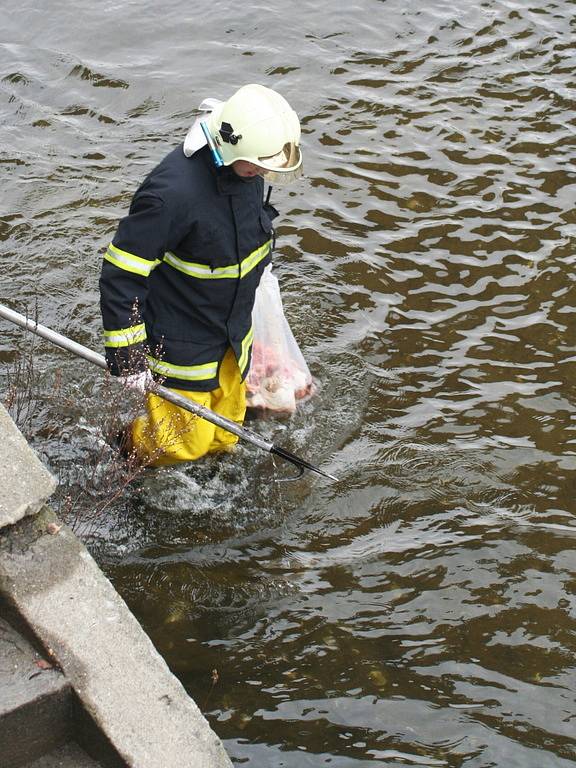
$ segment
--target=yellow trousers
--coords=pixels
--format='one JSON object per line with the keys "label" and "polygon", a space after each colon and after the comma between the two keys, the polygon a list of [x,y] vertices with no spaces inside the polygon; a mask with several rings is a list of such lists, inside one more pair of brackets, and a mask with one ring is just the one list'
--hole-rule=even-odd
{"label": "yellow trousers", "polygon": [[[195,460],[206,454],[227,449],[238,441],[238,437],[211,423],[149,392],[146,397],[146,413],[134,420],[131,426],[131,443],[140,460],[152,466],[166,465]],[[246,408],[246,384],[242,382],[239,368],[232,350],[228,349],[221,364],[219,374],[219,387],[213,391],[202,392],[173,389],[179,394],[241,425],[244,419]]]}

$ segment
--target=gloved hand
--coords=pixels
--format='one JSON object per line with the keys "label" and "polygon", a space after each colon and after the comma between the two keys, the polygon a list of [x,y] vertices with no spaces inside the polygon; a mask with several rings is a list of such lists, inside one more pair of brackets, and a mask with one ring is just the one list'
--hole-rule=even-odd
{"label": "gloved hand", "polygon": [[152,375],[149,369],[137,373],[121,376],[120,379],[123,385],[124,386],[129,389],[142,394],[145,393],[154,382]]}

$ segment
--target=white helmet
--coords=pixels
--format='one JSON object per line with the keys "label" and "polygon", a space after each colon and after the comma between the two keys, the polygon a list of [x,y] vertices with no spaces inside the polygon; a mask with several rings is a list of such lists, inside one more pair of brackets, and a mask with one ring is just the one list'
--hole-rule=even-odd
{"label": "white helmet", "polygon": [[302,158],[299,144],[301,131],[298,117],[281,95],[269,88],[256,84],[249,84],[240,88],[231,98],[215,107],[205,122],[208,130],[224,165],[228,166],[238,160],[248,161],[264,169],[264,178],[272,183],[288,183],[302,174]]}

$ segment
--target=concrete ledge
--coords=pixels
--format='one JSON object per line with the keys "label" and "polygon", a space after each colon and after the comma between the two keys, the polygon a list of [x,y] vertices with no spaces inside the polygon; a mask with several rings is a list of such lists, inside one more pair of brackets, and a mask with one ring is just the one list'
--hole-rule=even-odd
{"label": "concrete ledge", "polygon": [[73,698],[72,689],[62,673],[33,649],[26,639],[6,621],[0,618],[0,729],[1,763],[5,768],[18,768],[66,743],[71,737]]}
{"label": "concrete ledge", "polygon": [[0,591],[22,617],[47,650],[49,657],[56,660],[87,713],[109,740],[125,764],[134,768],[231,768],[232,764],[220,741],[181,684],[172,674],[133,615],[84,547],[70,530],[63,526],[51,510],[45,508],[33,518],[26,518],[10,529],[9,535],[0,536]]}
{"label": "concrete ledge", "polygon": [[40,509],[56,487],[56,480],[41,463],[11,419],[4,406],[0,402],[0,466],[1,470],[0,495],[0,528],[6,525],[13,524],[27,515],[35,514]]}

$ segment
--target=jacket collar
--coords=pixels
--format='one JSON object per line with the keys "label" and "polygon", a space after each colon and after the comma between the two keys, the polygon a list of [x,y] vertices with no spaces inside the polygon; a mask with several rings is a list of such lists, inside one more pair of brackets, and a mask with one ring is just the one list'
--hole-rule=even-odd
{"label": "jacket collar", "polygon": [[244,179],[238,176],[231,168],[226,166],[219,168],[215,167],[207,147],[201,150],[204,162],[208,167],[215,181],[218,193],[222,195],[228,195],[241,194],[244,190],[246,184],[257,183],[258,177]]}
{"label": "jacket collar", "polygon": [[244,179],[239,176],[233,171],[231,167],[223,167],[215,170],[216,174],[217,187],[220,194],[225,194],[230,195],[237,194],[241,194],[245,188],[246,184],[256,183],[258,177],[253,177]]}

